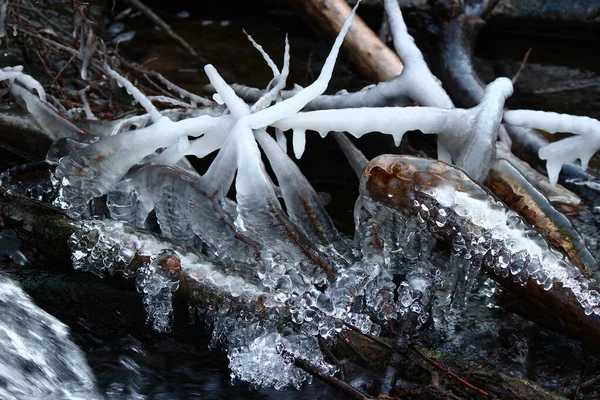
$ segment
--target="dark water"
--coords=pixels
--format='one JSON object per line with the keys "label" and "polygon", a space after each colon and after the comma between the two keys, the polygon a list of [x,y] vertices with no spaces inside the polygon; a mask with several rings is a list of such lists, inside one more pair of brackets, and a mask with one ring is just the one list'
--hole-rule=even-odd
{"label": "dark water", "polygon": [[265,389],[252,389],[246,384],[238,382],[232,385],[225,352],[220,349],[209,350],[210,331],[203,322],[190,315],[184,302],[177,301],[175,322],[172,333],[159,334],[146,324],[143,306],[132,282],[124,282],[121,278],[103,279],[73,271],[46,270],[42,267],[2,268],[3,272],[16,279],[24,290],[30,294],[38,305],[70,327],[72,339],[85,354],[96,379],[99,391],[109,399],[225,399],[233,398],[262,399],[308,399],[341,398],[337,392],[318,381],[305,385],[300,392],[294,389],[280,391]]}

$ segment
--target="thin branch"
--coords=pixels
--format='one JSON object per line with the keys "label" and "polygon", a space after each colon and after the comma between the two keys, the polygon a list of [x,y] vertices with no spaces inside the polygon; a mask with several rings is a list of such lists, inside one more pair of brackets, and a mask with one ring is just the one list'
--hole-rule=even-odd
{"label": "thin branch", "polygon": [[517,72],[516,73],[513,77],[512,80],[513,85],[515,85],[520,74],[524,68],[527,63],[527,62],[532,50],[532,48],[529,48],[526,53]]}
{"label": "thin branch", "polygon": [[313,376],[317,377],[325,383],[342,391],[343,391],[344,395],[351,399],[360,400],[369,400],[370,398],[349,384],[333,376],[323,372],[319,368],[303,358],[294,356],[293,354],[285,350],[282,350],[282,355],[291,357],[295,366],[303,370]]}
{"label": "thin branch", "polygon": [[460,383],[467,388],[479,394],[485,398],[489,398],[489,394],[483,390],[473,385],[465,380],[442,365],[427,356],[416,348],[412,348],[412,351],[418,355],[426,362],[435,368],[444,373],[448,375]]}

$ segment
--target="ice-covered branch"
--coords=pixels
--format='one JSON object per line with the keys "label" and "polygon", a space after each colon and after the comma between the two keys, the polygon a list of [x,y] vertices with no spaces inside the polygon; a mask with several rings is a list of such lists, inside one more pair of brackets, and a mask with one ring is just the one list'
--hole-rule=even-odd
{"label": "ice-covered branch", "polygon": [[287,78],[289,74],[290,58],[290,48],[287,35],[285,41],[284,60],[281,72],[275,67],[274,72],[274,77],[271,83],[273,84],[271,88],[264,93],[251,108],[252,113],[267,107],[280,96],[281,92],[287,83]]}
{"label": "ice-covered branch", "polygon": [[306,104],[325,92],[330,81],[338,54],[346,33],[350,27],[353,18],[360,2],[357,2],[350,15],[345,22],[332,47],[319,76],[312,84],[301,90],[294,96],[248,117],[248,125],[253,129],[257,129],[265,127],[272,124],[279,119],[294,115],[304,108]]}
{"label": "ice-covered branch", "polygon": [[297,157],[303,153],[305,140],[303,140],[306,130],[315,130],[323,136],[332,131],[345,131],[357,137],[369,132],[379,132],[392,135],[396,144],[399,144],[405,132],[412,130],[419,130],[424,133],[439,133],[450,144],[449,149],[458,166],[462,167],[477,180],[484,179],[495,154],[495,145],[498,129],[501,122],[504,101],[512,92],[512,84],[508,78],[500,78],[488,85],[482,104],[469,110],[422,107],[396,108],[398,107],[345,109],[339,110],[323,110],[300,113],[294,116],[277,121],[273,126],[285,130],[293,129],[294,139],[294,151]]}
{"label": "ice-covered branch", "polygon": [[97,120],[96,116],[93,113],[90,107],[89,102],[87,98],[86,92],[87,88],[85,88],[81,90],[80,89],[79,93],[83,106],[83,107],[85,114],[86,119],[91,120]]}
{"label": "ice-covered branch", "polygon": [[[243,31],[244,33],[255,49],[258,50],[269,67],[272,71],[273,75],[276,76],[280,74],[280,72],[278,68],[272,59],[260,44],[255,41],[244,29]],[[286,44],[287,42],[287,37],[286,39]]]}
{"label": "ice-covered branch", "polygon": [[125,88],[125,89],[146,111],[150,115],[153,122],[158,121],[162,116],[156,108],[148,98],[136,87],[128,80],[108,66],[106,63],[104,67],[105,72],[112,78],[116,80],[118,85]]}
{"label": "ice-covered branch", "polygon": [[547,162],[548,175],[552,183],[556,185],[559,173],[563,165],[579,159],[583,168],[586,169],[590,159],[600,148],[600,121],[593,118],[548,112],[527,110],[513,110],[504,112],[504,122],[511,125],[543,130],[550,133],[565,132],[572,133],[576,135],[546,145],[539,150],[539,157]]}
{"label": "ice-covered branch", "polygon": [[30,75],[23,73],[23,66],[19,66],[12,67],[6,67],[0,70],[0,81],[8,81],[8,86],[12,89],[15,83],[18,83],[31,92],[36,91],[40,99],[45,102],[46,100],[45,95],[45,91],[39,82],[34,79]]}
{"label": "ice-covered branch", "polygon": [[443,108],[452,108],[453,104],[448,95],[442,87],[440,82],[431,72],[425,61],[421,52],[415,44],[413,37],[409,34],[405,23],[397,0],[384,0],[384,5],[391,31],[395,49],[404,64],[404,69],[400,75],[405,83],[406,87],[406,94],[421,105],[438,107]]}

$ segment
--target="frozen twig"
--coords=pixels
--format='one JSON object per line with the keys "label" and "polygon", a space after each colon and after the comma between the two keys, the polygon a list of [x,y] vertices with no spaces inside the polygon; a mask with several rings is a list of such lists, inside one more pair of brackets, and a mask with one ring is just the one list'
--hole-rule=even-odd
{"label": "frozen twig", "polygon": [[[381,82],[375,85],[356,92],[346,94],[322,95],[317,97],[305,106],[304,111],[327,109],[354,108],[365,107],[403,106],[410,103],[410,100],[404,92],[402,82],[398,76],[389,81]],[[267,91],[238,84],[232,84],[231,86],[237,94],[245,100],[251,102],[256,101]],[[295,95],[299,90],[281,91],[282,98],[286,99]]]}
{"label": "frozen twig", "polygon": [[495,144],[500,123],[505,99],[512,93],[512,86],[508,78],[500,78],[490,84],[480,105],[468,110],[425,107],[395,108],[397,107],[330,110],[323,110],[300,113],[291,117],[282,119],[272,125],[284,130],[292,129],[294,136],[294,152],[298,158],[304,150],[304,142],[295,138],[304,136],[306,130],[316,130],[323,136],[332,131],[345,131],[357,137],[369,132],[379,132],[392,135],[398,146],[405,132],[412,130],[419,130],[424,133],[440,133],[451,145],[450,149],[457,165],[464,169],[476,180],[484,179],[495,156]]}
{"label": "frozen twig", "polygon": [[292,358],[294,365],[309,373],[309,374],[318,378],[330,386],[340,390],[347,398],[355,400],[367,400],[372,399],[365,395],[351,385],[342,380],[323,371],[317,366],[312,364],[308,361],[289,352],[284,349],[281,352],[286,356]]}
{"label": "frozen twig", "polygon": [[290,59],[290,48],[287,35],[286,34],[283,66],[281,72],[276,67],[273,69],[274,77],[272,81],[273,87],[262,95],[251,108],[252,113],[267,107],[278,98],[281,91],[286,85],[289,73]]}
{"label": "frozen twig", "polygon": [[174,98],[167,96],[148,96],[147,98],[151,101],[159,102],[160,103],[169,104],[180,107],[189,108],[194,108],[194,106],[193,105]]}
{"label": "frozen twig", "polygon": [[87,97],[86,92],[87,88],[85,88],[81,90],[80,89],[79,94],[83,105],[83,109],[85,113],[86,119],[91,120],[97,120],[96,116],[93,113],[90,107]]}
{"label": "frozen twig", "polygon": [[182,98],[188,98],[192,106],[196,107],[197,105],[210,106],[214,106],[214,102],[196,94],[190,92],[184,89],[172,82],[156,71],[150,70],[136,63],[119,57],[119,61],[124,65],[151,77],[158,79],[167,89],[175,93]]}
{"label": "frozen twig", "polygon": [[6,67],[0,70],[0,81],[8,81],[9,86],[12,88],[15,82],[21,85],[28,90],[32,92],[36,91],[40,99],[45,102],[45,91],[39,82],[37,81],[29,75],[23,73],[23,66],[17,66],[13,67]]}
{"label": "frozen twig", "polygon": [[[248,34],[244,29],[243,32],[256,50],[258,50],[269,67],[272,71],[273,75],[276,76],[280,74],[280,72],[278,68],[272,59],[260,44],[255,41],[250,34]],[[287,38],[286,41],[287,43]]]}
{"label": "frozen twig", "polygon": [[548,112],[527,110],[513,110],[504,112],[504,122],[508,124],[528,128],[544,130],[550,133],[565,132],[572,133],[576,135],[546,145],[539,150],[539,157],[547,162],[548,177],[553,184],[557,183],[559,173],[563,165],[579,159],[583,168],[586,169],[590,159],[600,148],[600,121],[593,118]]}
{"label": "frozen twig", "polygon": [[107,65],[108,64],[104,65],[104,69],[109,76],[117,81],[118,85],[125,88],[128,93],[142,106],[151,117],[151,121],[155,122],[162,117],[159,112],[149,99],[136,87],[128,80],[118,73],[111,68]]}
{"label": "frozen twig", "polygon": [[384,0],[385,11],[389,22],[395,49],[405,66],[401,76],[406,86],[406,94],[421,105],[443,108],[452,108],[453,104],[448,95],[442,87],[440,82],[431,72],[425,61],[421,52],[415,44],[413,38],[409,33],[405,23],[397,0]]}

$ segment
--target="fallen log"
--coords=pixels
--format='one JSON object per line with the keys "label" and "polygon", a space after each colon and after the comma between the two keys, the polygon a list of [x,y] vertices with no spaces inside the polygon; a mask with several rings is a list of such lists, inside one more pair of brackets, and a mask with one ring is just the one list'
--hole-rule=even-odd
{"label": "fallen log", "polygon": [[[388,81],[401,73],[403,66],[397,55],[383,43],[367,25],[359,17],[355,17],[344,41],[343,48],[350,59],[354,68],[362,78],[373,82]],[[289,0],[294,7],[320,35],[330,41],[336,37],[344,22],[350,14],[351,9],[344,0]]]}

